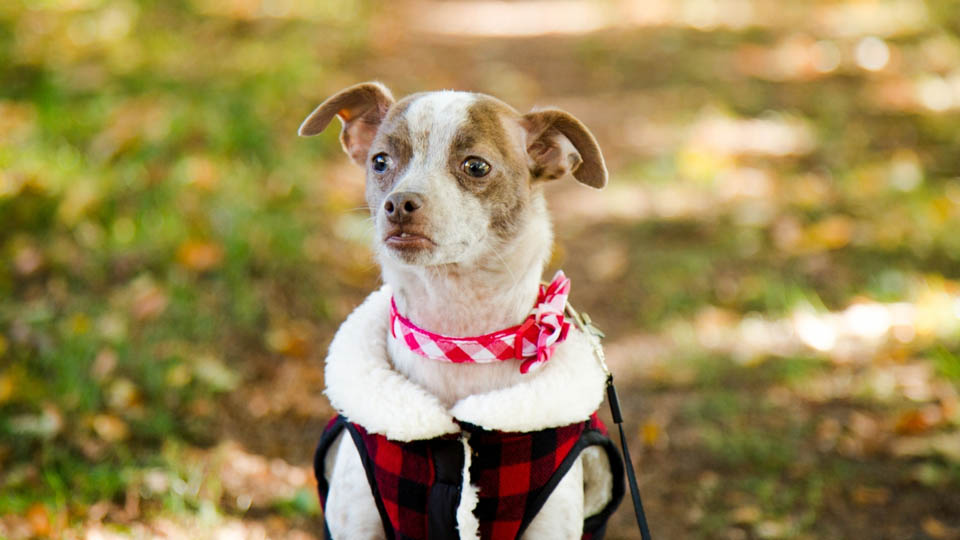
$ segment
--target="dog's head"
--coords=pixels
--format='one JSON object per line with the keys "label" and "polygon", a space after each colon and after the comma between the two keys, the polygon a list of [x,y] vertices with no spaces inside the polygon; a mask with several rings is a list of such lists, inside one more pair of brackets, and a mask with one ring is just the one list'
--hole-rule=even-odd
{"label": "dog's head", "polygon": [[543,205],[534,203],[540,195],[537,184],[569,174],[585,185],[602,189],[608,176],[600,149],[588,129],[572,115],[557,109],[538,110],[522,115],[494,97],[471,93],[446,91],[415,94],[395,102],[389,90],[379,83],[364,83],[346,89],[327,99],[306,118],[298,133],[305,136],[319,134],[336,115],[342,121],[341,142],[347,154],[366,170],[366,199],[374,219],[380,255],[400,264],[422,266],[468,264],[488,255],[510,241]]}

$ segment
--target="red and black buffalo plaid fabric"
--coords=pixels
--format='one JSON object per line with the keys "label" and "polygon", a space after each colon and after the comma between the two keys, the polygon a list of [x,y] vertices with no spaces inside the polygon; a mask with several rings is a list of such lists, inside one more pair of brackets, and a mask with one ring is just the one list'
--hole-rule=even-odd
{"label": "red and black buffalo plaid fabric", "polygon": [[[607,519],[623,497],[622,460],[600,420],[594,415],[588,421],[561,427],[525,433],[511,433],[483,430],[474,426],[464,425],[472,452],[470,471],[472,483],[479,488],[479,500],[474,512],[479,521],[481,539],[508,540],[519,538],[584,448],[597,444],[605,448],[614,476],[614,493],[611,501],[602,512],[586,519],[583,538],[602,538]],[[321,503],[325,508],[328,487],[323,476],[323,455],[343,428],[347,429],[358,449],[388,538],[401,539],[435,539],[458,538],[455,516],[462,483],[463,445],[455,435],[424,441],[402,442],[392,441],[381,435],[367,433],[363,427],[338,416],[329,423],[314,458]]]}

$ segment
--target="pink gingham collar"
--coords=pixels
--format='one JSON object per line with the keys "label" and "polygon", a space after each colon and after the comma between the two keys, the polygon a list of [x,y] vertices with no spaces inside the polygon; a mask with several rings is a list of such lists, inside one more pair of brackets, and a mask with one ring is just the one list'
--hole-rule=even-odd
{"label": "pink gingham collar", "polygon": [[557,344],[566,339],[571,324],[564,320],[564,310],[570,290],[570,280],[559,270],[550,283],[540,286],[537,301],[529,316],[520,324],[506,329],[475,337],[453,337],[437,334],[421,328],[398,313],[395,301],[391,297],[390,327],[393,337],[400,338],[414,352],[428,359],[456,363],[486,363],[516,359],[523,360],[520,369],[525,375],[531,368],[537,368],[549,359]]}

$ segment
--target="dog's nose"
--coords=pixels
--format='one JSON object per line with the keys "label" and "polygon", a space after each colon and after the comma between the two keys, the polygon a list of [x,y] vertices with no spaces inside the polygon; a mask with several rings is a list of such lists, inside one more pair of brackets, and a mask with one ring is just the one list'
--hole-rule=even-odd
{"label": "dog's nose", "polygon": [[413,213],[423,206],[423,199],[419,194],[411,192],[396,192],[388,196],[384,204],[384,210],[389,221],[396,224],[404,223],[410,220]]}

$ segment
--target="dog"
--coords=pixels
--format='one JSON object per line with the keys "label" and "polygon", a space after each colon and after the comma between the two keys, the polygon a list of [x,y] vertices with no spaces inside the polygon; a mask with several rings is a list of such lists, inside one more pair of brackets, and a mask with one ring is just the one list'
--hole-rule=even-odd
{"label": "dog", "polygon": [[[339,414],[325,430],[314,461],[328,537],[340,539],[421,538],[492,538],[559,539],[603,536],[604,524],[623,496],[622,461],[594,414],[603,400],[606,375],[593,355],[590,338],[562,318],[564,295],[543,299],[570,285],[561,274],[548,288],[540,279],[552,247],[552,229],[543,192],[545,182],[568,176],[596,190],[607,184],[607,171],[599,146],[590,131],[573,115],[553,108],[521,114],[493,96],[459,91],[420,92],[396,101],[382,83],[368,82],[346,88],[324,101],[301,123],[300,136],[320,134],[336,116],[342,123],[340,139],[347,156],[366,170],[366,198],[375,228],[374,250],[385,283],[347,318],[331,343],[325,367],[325,393]],[[514,342],[497,350],[511,357],[481,362],[456,356],[478,343],[449,336],[485,336]],[[532,305],[543,312],[531,315]]]}

